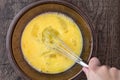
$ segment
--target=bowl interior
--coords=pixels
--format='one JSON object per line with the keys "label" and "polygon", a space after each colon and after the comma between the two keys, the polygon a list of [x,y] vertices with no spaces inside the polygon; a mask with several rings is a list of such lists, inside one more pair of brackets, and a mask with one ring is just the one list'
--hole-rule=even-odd
{"label": "bowl interior", "polygon": [[87,61],[91,53],[92,47],[92,42],[93,44],[91,31],[90,29],[86,19],[84,19],[84,15],[73,6],[72,6],[69,4],[52,2],[50,3],[39,3],[32,5],[28,7],[22,11],[21,12],[22,14],[17,18],[13,21],[15,22],[14,25],[11,26],[14,27],[11,32],[11,47],[12,51],[11,54],[13,58],[14,62],[18,67],[20,71],[28,77],[34,80],[40,80],[38,79],[45,80],[65,80],[70,79],[76,76],[81,72],[81,68],[82,68],[80,65],[76,64],[73,67],[66,71],[62,73],[56,74],[46,74],[38,72],[28,65],[28,63],[24,60],[21,49],[21,36],[24,29],[28,22],[35,17],[40,14],[46,12],[59,12],[65,14],[70,17],[76,22],[80,29],[82,33],[83,39],[83,48],[82,52],[81,57],[83,60]]}

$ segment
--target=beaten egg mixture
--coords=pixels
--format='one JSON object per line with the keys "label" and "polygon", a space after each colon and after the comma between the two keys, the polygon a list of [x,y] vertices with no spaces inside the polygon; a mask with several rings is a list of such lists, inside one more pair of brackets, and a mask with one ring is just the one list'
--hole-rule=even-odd
{"label": "beaten egg mixture", "polygon": [[47,44],[45,44],[44,39],[44,31],[47,30],[48,30],[54,33],[53,35],[55,35],[65,42],[71,49],[72,50],[78,55],[80,55],[82,50],[83,45],[83,41],[82,36],[80,30],[76,24],[72,19],[65,15],[61,13],[53,12],[47,12],[49,13],[44,13],[32,19],[27,25],[24,30],[22,34],[21,42],[21,46],[24,57],[29,64],[29,65],[35,69],[40,72],[52,74],[63,72],[70,68],[71,67],[75,64],[75,62],[65,56],[54,50],[47,47]]}

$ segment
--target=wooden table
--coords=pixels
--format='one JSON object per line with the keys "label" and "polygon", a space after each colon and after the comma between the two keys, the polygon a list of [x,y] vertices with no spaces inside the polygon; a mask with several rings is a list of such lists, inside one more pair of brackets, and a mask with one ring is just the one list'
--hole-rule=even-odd
{"label": "wooden table", "polygon": [[[94,50],[92,56],[95,56],[99,58],[102,64],[106,64],[107,65],[116,67],[120,69],[120,0],[65,0],[75,5],[83,10],[89,17],[94,25],[94,33],[92,34],[96,34],[94,37],[94,42],[95,40],[96,44],[94,44]],[[12,20],[15,15],[24,7],[38,0],[0,0],[0,80],[25,80],[23,77],[17,74],[12,67],[8,59],[5,46],[6,37],[7,31]],[[73,80],[86,80],[86,77],[81,75],[84,75],[82,74],[81,74],[76,78]]]}

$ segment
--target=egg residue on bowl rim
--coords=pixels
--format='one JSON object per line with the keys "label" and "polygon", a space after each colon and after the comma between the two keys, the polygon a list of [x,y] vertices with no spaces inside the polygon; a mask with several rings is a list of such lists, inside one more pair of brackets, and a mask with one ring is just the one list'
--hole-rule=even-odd
{"label": "egg residue on bowl rim", "polygon": [[25,28],[22,34],[21,41],[21,47],[23,54],[23,55],[25,59],[28,63],[29,65],[35,69],[40,72],[51,74],[54,74],[63,72],[67,70],[72,67],[75,63],[75,62],[63,55],[58,52],[51,49],[48,49],[43,41],[43,33],[45,29],[52,29],[58,37],[66,43],[79,57],[80,55],[82,50],[83,44],[83,40],[81,32],[76,23],[69,17],[68,16],[61,13],[55,12],[46,12],[48,13],[44,13],[37,16],[30,21]]}

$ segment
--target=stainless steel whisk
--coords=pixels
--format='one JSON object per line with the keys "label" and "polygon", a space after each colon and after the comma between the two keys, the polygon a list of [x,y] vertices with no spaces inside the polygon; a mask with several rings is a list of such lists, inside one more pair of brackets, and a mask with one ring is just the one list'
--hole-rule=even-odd
{"label": "stainless steel whisk", "polygon": [[63,42],[65,41],[63,41],[57,36],[57,32],[51,28],[47,28],[47,30],[46,28],[43,34],[43,42],[45,42],[46,46],[52,49],[57,51],[62,54],[74,61],[84,67],[88,67],[88,65],[76,54]]}
{"label": "stainless steel whisk", "polygon": [[59,51],[60,53],[71,59],[77,63],[84,67],[88,67],[88,65],[84,62],[83,61],[80,57],[71,50],[64,42],[65,41],[63,41],[59,38],[57,37],[56,39],[58,42],[54,44],[53,43],[52,49]]}

